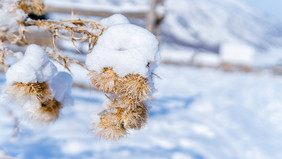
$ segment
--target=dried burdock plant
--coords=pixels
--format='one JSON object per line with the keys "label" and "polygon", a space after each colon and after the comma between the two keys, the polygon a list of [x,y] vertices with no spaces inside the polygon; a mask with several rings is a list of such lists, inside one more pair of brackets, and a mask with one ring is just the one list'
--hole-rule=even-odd
{"label": "dried burdock plant", "polygon": [[71,73],[72,73],[70,69],[70,63],[78,65],[87,70],[87,68],[82,64],[75,60],[71,59],[66,56],[64,56],[59,53],[55,50],[50,48],[46,48],[45,50],[51,58],[57,62],[65,68]]}
{"label": "dried burdock plant", "polygon": [[25,26],[37,26],[49,31],[52,34],[54,47],[56,47],[55,43],[55,39],[58,38],[66,39],[71,41],[76,50],[79,52],[79,51],[74,43],[78,41],[81,43],[85,41],[87,41],[89,45],[89,52],[91,52],[98,39],[98,37],[102,34],[104,30],[103,26],[98,23],[91,21],[86,21],[78,19],[79,20],[61,20],[57,21],[43,20],[37,21],[39,20],[29,20],[25,22]]}
{"label": "dried burdock plant", "polygon": [[[1,12],[8,16],[0,16],[0,20],[7,21],[11,20],[10,25],[0,24],[0,45],[5,45],[4,41],[14,44],[28,45],[26,42],[24,33],[28,31],[31,26],[36,26],[50,32],[53,38],[54,49],[47,49],[43,50],[40,46],[30,44],[27,48],[24,56],[16,63],[9,68],[6,74],[8,87],[5,92],[21,103],[26,111],[33,120],[41,122],[48,123],[55,121],[59,116],[61,108],[70,95],[70,90],[72,78],[68,73],[58,73],[56,67],[48,58],[52,58],[71,72],[69,63],[77,64],[89,71],[89,75],[92,83],[101,91],[107,94],[109,101],[104,110],[98,114],[100,120],[92,125],[95,131],[100,137],[111,140],[118,140],[128,134],[130,130],[139,130],[147,123],[148,113],[148,107],[154,88],[152,78],[153,72],[153,67],[152,63],[158,62],[158,41],[155,36],[148,31],[135,25],[129,24],[129,20],[125,17],[119,14],[114,15],[101,21],[101,24],[93,21],[77,19],[75,20],[33,20],[27,19],[27,15],[31,13],[41,15],[44,11],[44,6],[41,0],[14,0],[11,2],[8,0],[3,0]],[[75,49],[79,52],[76,46],[76,42],[80,43],[87,42],[89,47],[85,65],[72,59],[62,55],[57,52],[56,41],[57,38],[65,39],[71,41]],[[12,53],[5,49],[0,49],[0,64],[5,65],[5,56]]]}
{"label": "dried burdock plant", "polygon": [[23,25],[24,20],[26,19],[27,15],[24,11],[18,8],[19,6],[20,1],[15,1],[3,0],[2,5],[0,9],[0,22],[1,20],[0,27],[0,45],[4,45],[4,42],[7,41],[13,44],[19,43],[22,44],[25,42],[22,42],[24,30]]}
{"label": "dried burdock plant", "polygon": [[62,104],[55,99],[53,94],[51,90],[46,82],[42,82],[42,83],[37,82],[35,83],[30,83],[26,84],[22,83],[15,83],[11,86],[6,89],[5,92],[11,96],[22,105],[25,107],[26,111],[32,120],[39,122],[47,123],[54,122],[59,116],[60,110],[62,106]]}
{"label": "dried burdock plant", "polygon": [[94,128],[101,138],[102,137],[106,139],[118,140],[122,137],[128,134],[127,130],[132,129],[139,130],[146,124],[148,116],[148,109],[146,103],[151,97],[151,89],[150,82],[145,78],[140,75],[136,74],[130,74],[124,77],[120,77],[110,68],[104,68],[102,73],[98,73],[93,71],[89,74],[92,82],[99,90],[108,93],[113,94],[112,96],[108,97],[110,101],[106,109],[99,114],[100,118],[100,123],[94,123]]}
{"label": "dried burdock plant", "polygon": [[89,75],[92,83],[101,91],[106,93],[109,100],[104,110],[97,114],[99,119],[98,121],[93,122],[93,129],[102,138],[113,140],[118,140],[128,134],[130,130],[139,130],[146,124],[148,116],[148,107],[154,88],[152,78],[154,61],[158,61],[158,42],[154,35],[142,28],[128,23],[130,22],[123,16],[121,15],[115,15],[101,22],[107,27],[102,36],[99,37],[99,40],[91,53],[87,55],[86,64],[90,71]]}
{"label": "dried burdock plant", "polygon": [[0,22],[1,20],[0,29],[0,45],[3,45],[4,41],[8,41],[13,44],[25,45],[26,44],[24,40],[25,39],[24,34],[27,31],[24,25],[24,22],[28,16],[28,14],[33,13],[37,15],[39,15],[43,14],[44,9],[44,5],[41,0],[12,0],[14,1],[8,0],[3,0],[1,7],[0,14]]}
{"label": "dried burdock plant", "polygon": [[10,50],[9,50],[6,48],[0,45],[0,66],[2,66],[4,70],[2,71],[6,72],[9,67],[9,65],[5,63],[7,55],[10,55],[16,58],[18,57],[15,57],[14,53]]}
{"label": "dried burdock plant", "polygon": [[101,91],[106,92],[104,93],[118,94],[122,96],[129,96],[135,99],[138,99],[142,101],[146,101],[150,96],[151,92],[150,83],[147,78],[144,77],[138,74],[131,74],[127,75],[124,77],[120,77],[114,72],[112,68],[104,68],[102,72],[100,73],[94,72],[96,71],[92,71],[89,73],[91,80],[91,82]]}
{"label": "dried burdock plant", "polygon": [[17,8],[22,10],[27,14],[34,13],[32,14],[41,15],[45,12],[44,11],[45,7],[42,1],[40,0],[20,0],[17,5],[18,5]]}
{"label": "dried burdock plant", "polygon": [[56,67],[49,59],[47,54],[40,46],[36,45],[29,45],[26,50],[24,55],[19,61],[14,64],[7,70],[6,75],[7,83],[8,87],[4,91],[11,98],[22,106],[32,120],[44,123],[48,123],[53,122],[59,117],[59,112],[66,100],[69,100],[70,92],[70,88],[72,84],[72,76],[65,72],[58,72]]}

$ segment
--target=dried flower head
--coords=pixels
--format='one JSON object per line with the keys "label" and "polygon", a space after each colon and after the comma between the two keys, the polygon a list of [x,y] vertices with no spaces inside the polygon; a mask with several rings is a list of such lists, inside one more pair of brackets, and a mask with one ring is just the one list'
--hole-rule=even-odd
{"label": "dried flower head", "polygon": [[95,123],[94,127],[99,136],[106,139],[117,140],[124,136],[128,134],[127,130],[132,129],[139,130],[146,124],[148,116],[148,110],[146,105],[146,101],[150,99],[151,89],[149,80],[137,74],[130,74],[124,77],[120,77],[110,68],[104,68],[100,74],[92,70],[90,74],[92,83],[100,90],[106,93],[112,94],[112,96],[108,97],[110,101],[106,109],[99,113],[100,119],[99,124]]}
{"label": "dried flower head", "polygon": [[18,9],[21,9],[22,10],[27,14],[33,13],[37,15],[42,15],[44,12],[45,7],[42,1],[40,0],[20,0],[18,3]]}
{"label": "dried flower head", "polygon": [[30,116],[32,120],[40,122],[46,122],[44,123],[54,122],[59,116],[60,110],[62,107],[61,103],[55,100],[53,96],[52,92],[46,82],[42,82],[42,83],[37,82],[35,83],[30,83],[26,84],[22,83],[15,83],[11,86],[6,89],[5,92],[9,94],[11,96],[17,101],[25,107],[28,107],[27,110],[28,115]]}
{"label": "dried flower head", "polygon": [[114,72],[112,68],[104,68],[102,72],[100,73],[94,72],[96,71],[91,71],[90,76],[92,84],[96,86],[99,90],[104,92],[107,93],[114,94],[122,96],[127,96],[141,101],[145,101],[150,97],[151,91],[150,83],[147,79],[142,76],[138,74],[130,74],[124,77],[120,77]]}

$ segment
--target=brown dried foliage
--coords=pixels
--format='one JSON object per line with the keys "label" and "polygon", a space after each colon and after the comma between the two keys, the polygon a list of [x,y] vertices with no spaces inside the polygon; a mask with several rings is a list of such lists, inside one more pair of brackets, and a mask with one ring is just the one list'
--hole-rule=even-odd
{"label": "brown dried foliage", "polygon": [[101,91],[112,94],[115,96],[109,97],[110,103],[107,108],[107,109],[99,113],[100,117],[100,122],[96,126],[97,132],[100,137],[107,139],[118,140],[122,137],[126,135],[128,129],[132,129],[139,130],[146,124],[148,116],[148,110],[146,105],[146,101],[150,99],[151,90],[149,81],[145,78],[137,74],[130,74],[124,77],[120,77],[110,68],[104,68],[102,72],[98,73],[93,71],[90,74],[92,83]]}
{"label": "brown dried foliage", "polygon": [[35,98],[39,103],[38,108],[39,106],[39,109],[37,113],[40,113],[37,115],[46,115],[50,117],[49,119],[40,119],[40,122],[52,122],[56,120],[59,116],[62,105],[60,102],[56,101],[47,83],[45,82],[41,83],[38,82],[34,83],[30,83],[26,84],[22,83],[16,83],[11,86],[7,89],[4,91],[14,97],[17,101],[23,99],[22,104],[24,104],[25,100],[29,100],[31,98]]}
{"label": "brown dried foliage", "polygon": [[[0,30],[0,45],[4,45],[4,41],[7,41],[13,44],[26,45],[24,34],[27,30],[26,29],[24,26],[24,21],[18,21],[18,31],[16,32],[9,32],[9,28],[8,30]],[[15,6],[11,5],[16,8],[10,8],[10,9],[15,15],[17,10],[22,10],[27,14],[33,13],[39,15],[43,14],[44,9],[44,5],[41,0],[19,0],[16,4]]]}
{"label": "brown dried foliage", "polygon": [[31,20],[24,22],[25,26],[37,26],[49,31],[52,34],[54,47],[56,48],[55,41],[56,38],[68,39],[69,37],[77,51],[79,52],[79,51],[74,43],[78,41],[81,43],[85,41],[87,41],[89,45],[89,52],[91,52],[98,39],[98,37],[102,34],[104,30],[103,26],[98,23],[91,21],[86,21],[78,19],[79,20],[62,20],[58,21],[44,20]]}
{"label": "brown dried foliage", "polygon": [[106,93],[114,94],[118,94],[122,96],[126,96],[143,101],[147,100],[150,96],[151,92],[151,89],[149,85],[150,84],[148,80],[142,76],[137,74],[130,74],[124,77],[120,77],[114,72],[112,68],[104,68],[102,72],[100,73],[94,72],[96,71],[91,71],[89,75],[90,75],[92,84],[93,84],[100,90]]}
{"label": "brown dried foliage", "polygon": [[27,14],[33,13],[37,15],[42,15],[44,12],[45,7],[42,1],[40,0],[20,0],[18,4],[18,7],[17,8],[22,10]]}
{"label": "brown dried foliage", "polygon": [[50,56],[61,65],[63,66],[71,73],[70,67],[69,63],[75,64],[80,66],[85,69],[88,70],[84,65],[74,60],[69,58],[66,56],[61,55],[54,50],[52,49],[45,50],[47,49],[44,50],[50,55],[48,56]]}
{"label": "brown dried foliage", "polygon": [[6,59],[7,54],[8,55],[11,55],[15,57],[16,58],[14,55],[14,53],[6,48],[1,48],[0,46],[0,64],[3,68],[5,73],[9,67],[10,66],[5,63]]}
{"label": "brown dried foliage", "polygon": [[6,41],[7,41],[12,44],[25,45],[27,45],[26,41],[25,43],[25,38],[24,33],[27,31],[23,25],[23,24],[20,23],[18,28],[18,32],[8,33],[8,30],[0,30],[0,46],[5,44],[3,43]]}
{"label": "brown dried foliage", "polygon": [[[38,20],[18,21],[18,28],[17,32],[9,33],[8,34],[8,30],[0,30],[0,45],[4,45],[4,42],[7,41],[12,44],[28,45],[25,39],[25,35],[24,33],[29,31],[27,26],[36,26],[44,29],[48,31],[52,34],[53,38],[53,42],[54,48],[56,48],[55,41],[56,38],[63,38],[61,39],[71,40],[73,45],[75,49],[79,52],[75,44],[77,42],[81,43],[86,41],[89,45],[89,52],[91,52],[98,39],[98,37],[102,35],[104,28],[102,25],[93,21],[89,21],[78,19],[76,20],[61,20],[57,21],[45,20]],[[18,10],[23,10],[27,14],[33,13],[39,15],[43,14],[45,7],[41,0],[19,0],[14,9],[12,9],[15,13],[17,9]],[[48,54],[54,57],[52,58],[58,62],[70,71],[69,67],[69,63],[77,64],[81,66],[86,69],[83,65],[78,62],[67,57],[62,56],[55,52],[56,51],[52,51]]]}

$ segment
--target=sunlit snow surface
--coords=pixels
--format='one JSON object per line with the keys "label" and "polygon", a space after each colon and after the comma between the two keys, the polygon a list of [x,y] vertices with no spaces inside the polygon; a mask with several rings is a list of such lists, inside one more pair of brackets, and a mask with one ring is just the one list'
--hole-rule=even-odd
{"label": "sunlit snow surface", "polygon": [[[65,107],[59,120],[48,127],[30,129],[27,120],[23,122],[17,138],[13,138],[13,119],[7,115],[5,108],[12,108],[16,114],[20,114],[20,109],[12,105],[6,105],[0,109],[0,150],[12,157],[26,159],[94,159],[114,159],[118,158],[129,159],[171,159],[279,159],[282,155],[282,82],[282,77],[277,77],[270,75],[261,75],[237,73],[225,73],[220,71],[161,65],[156,73],[163,79],[156,79],[156,86],[158,90],[154,97],[148,124],[143,130],[131,132],[128,137],[116,142],[100,140],[89,130],[92,112],[99,110],[106,97],[100,92],[76,88],[73,88],[74,106]],[[2,88],[5,81],[2,75],[0,80]]]}

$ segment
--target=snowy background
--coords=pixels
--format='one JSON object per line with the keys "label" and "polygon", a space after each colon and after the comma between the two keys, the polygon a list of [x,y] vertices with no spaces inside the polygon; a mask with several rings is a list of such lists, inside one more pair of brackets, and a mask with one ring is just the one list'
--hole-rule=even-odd
{"label": "snowy background", "polygon": [[[225,72],[215,69],[161,64],[156,73],[161,79],[155,78],[157,91],[151,104],[149,121],[146,127],[139,131],[132,131],[129,136],[117,142],[101,140],[90,131],[91,115],[100,109],[106,97],[102,92],[74,87],[72,91],[74,99],[74,105],[63,108],[62,115],[55,123],[48,126],[31,125],[29,121],[22,118],[22,111],[17,105],[9,104],[1,104],[0,115],[0,159],[78,159],[113,159],[117,158],[128,159],[134,158],[159,159],[278,159],[282,157],[282,76],[273,75],[267,68],[280,66],[282,51],[279,47],[282,43],[282,26],[273,19],[266,17],[249,6],[237,0],[166,0],[165,6],[166,10],[165,18],[161,26],[161,53],[164,60],[182,64],[191,61],[200,64],[217,67],[223,62],[241,64],[256,68],[265,68],[265,71],[247,73],[241,72]],[[127,8],[136,7],[147,8],[149,1],[127,0],[122,1],[86,0],[46,0],[46,3],[54,5],[71,4],[101,6],[107,9],[112,7]],[[90,82],[87,78],[86,72],[73,65],[74,81],[82,82],[90,87]],[[6,81],[3,73],[0,77],[0,86],[2,90]],[[62,15],[54,14],[50,18],[59,19]]]}

